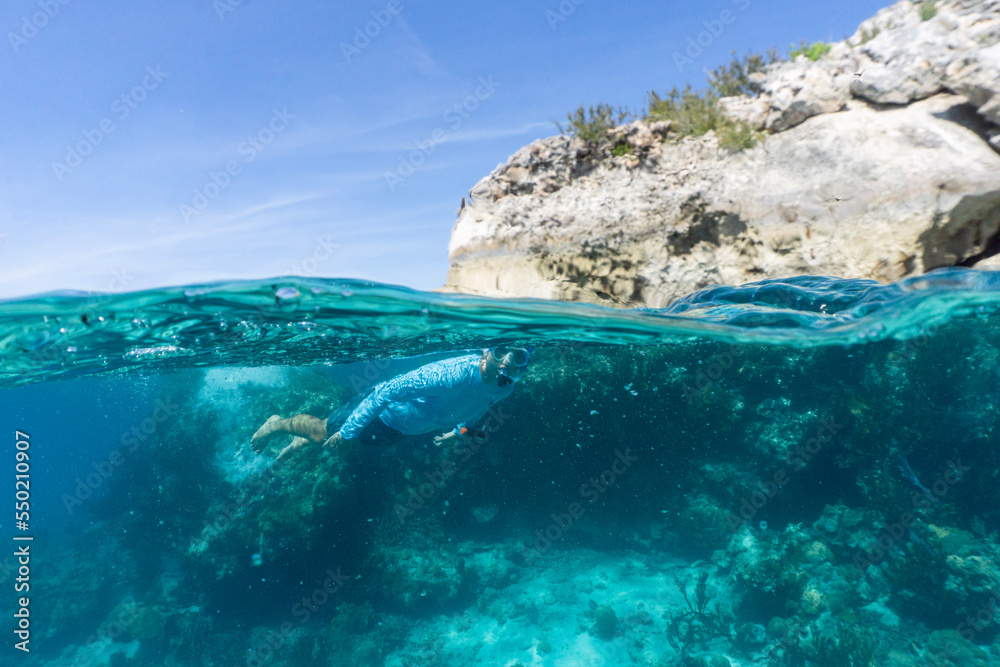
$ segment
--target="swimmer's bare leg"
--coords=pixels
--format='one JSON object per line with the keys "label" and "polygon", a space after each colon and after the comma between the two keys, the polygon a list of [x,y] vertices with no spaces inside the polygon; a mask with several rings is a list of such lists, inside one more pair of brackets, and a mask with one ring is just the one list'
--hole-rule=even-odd
{"label": "swimmer's bare leg", "polygon": [[327,439],[326,426],[326,419],[322,419],[309,415],[297,415],[283,420],[279,415],[273,415],[262,425],[252,437],[251,443],[255,452],[261,452],[264,448],[268,439],[278,433],[289,433],[315,443],[322,443]]}
{"label": "swimmer's bare leg", "polygon": [[300,448],[310,445],[317,445],[317,442],[298,436],[296,436],[290,444],[279,453],[276,459],[276,463],[280,463]]}

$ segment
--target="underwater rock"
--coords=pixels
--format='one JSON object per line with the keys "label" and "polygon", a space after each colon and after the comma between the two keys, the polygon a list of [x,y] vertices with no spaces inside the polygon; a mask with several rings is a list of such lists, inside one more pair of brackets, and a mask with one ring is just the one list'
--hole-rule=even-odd
{"label": "underwater rock", "polygon": [[971,555],[964,557],[949,555],[945,560],[947,574],[944,584],[944,589],[955,604],[957,614],[963,617],[975,619],[983,609],[996,610],[997,599],[1000,595],[1000,572],[995,561],[990,557]]}
{"label": "underwater rock", "polygon": [[477,548],[470,544],[463,544],[459,546],[458,552],[464,560],[466,570],[477,590],[488,589],[498,590],[513,582],[517,578],[518,570],[514,562],[510,561],[510,553],[502,546],[487,549]]}
{"label": "underwater rock", "polygon": [[611,607],[606,605],[600,605],[594,611],[594,632],[597,637],[608,640],[613,638],[617,629],[618,621],[617,615]]}
{"label": "underwater rock", "polygon": [[449,544],[437,530],[424,525],[422,530],[415,530],[405,534],[388,543],[376,543],[369,565],[371,576],[380,583],[380,590],[390,603],[409,609],[435,607],[454,602],[469,593],[474,579],[466,567],[466,562],[453,544]]}
{"label": "underwater rock", "polygon": [[717,552],[712,558],[719,566],[729,569],[732,575],[749,590],[752,596],[765,601],[767,607],[784,608],[789,601],[796,601],[802,596],[808,575],[801,568],[789,568],[785,566],[790,548],[794,548],[802,538],[792,529],[780,534],[767,533],[764,539],[759,538],[755,531],[745,526],[734,534],[726,550]]}
{"label": "underwater rock", "polygon": [[930,667],[984,667],[991,664],[990,657],[985,651],[966,639],[955,629],[933,631],[928,638],[925,650],[921,657],[921,664]]}
{"label": "underwater rock", "polygon": [[975,543],[975,537],[967,531],[953,527],[943,526],[939,526],[929,523],[928,528],[931,534],[931,541],[939,547],[946,556],[958,554],[964,547]]}
{"label": "underwater rock", "polygon": [[685,498],[685,506],[677,513],[676,529],[680,535],[675,538],[683,549],[703,553],[707,555],[726,545],[732,534],[733,526],[730,512],[720,504],[718,499],[706,493],[698,493]]}
{"label": "underwater rock", "polygon": [[803,590],[800,600],[800,608],[805,615],[815,615],[825,606],[825,602],[822,593],[815,588],[810,587]]}
{"label": "underwater rock", "polygon": [[690,663],[695,667],[732,667],[733,664],[729,657],[720,653],[711,652],[706,654],[693,657]]}
{"label": "underwater rock", "polygon": [[897,650],[890,650],[886,658],[884,665],[884,667],[920,667],[920,663],[915,658],[910,655],[905,654]]}
{"label": "underwater rock", "polygon": [[153,606],[140,605],[134,611],[131,623],[126,626],[127,635],[143,643],[163,639],[168,617],[160,608]]}
{"label": "underwater rock", "polygon": [[353,514],[357,499],[350,464],[339,454],[322,454],[314,451],[293,457],[277,471],[267,469],[263,475],[248,478],[240,490],[227,499],[209,508],[202,531],[190,539],[187,552],[200,568],[214,572],[219,580],[256,568],[255,553],[261,563],[285,563],[298,558],[308,558],[311,550],[324,544]]}
{"label": "underwater rock", "polygon": [[806,562],[815,564],[833,561],[833,553],[827,545],[817,540],[814,540],[804,546],[801,550],[802,557]]}
{"label": "underwater rock", "polygon": [[887,607],[881,600],[877,600],[868,604],[861,608],[862,616],[869,621],[888,627],[894,628],[899,626],[900,622],[900,617]]}

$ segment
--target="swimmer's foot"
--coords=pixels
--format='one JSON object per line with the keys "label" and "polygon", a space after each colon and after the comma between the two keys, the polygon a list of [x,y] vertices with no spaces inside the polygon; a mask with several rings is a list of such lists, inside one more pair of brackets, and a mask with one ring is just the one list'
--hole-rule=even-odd
{"label": "swimmer's foot", "polygon": [[275,433],[275,424],[281,420],[280,415],[272,415],[255,433],[251,439],[251,446],[256,453],[260,453],[265,448],[267,440]]}

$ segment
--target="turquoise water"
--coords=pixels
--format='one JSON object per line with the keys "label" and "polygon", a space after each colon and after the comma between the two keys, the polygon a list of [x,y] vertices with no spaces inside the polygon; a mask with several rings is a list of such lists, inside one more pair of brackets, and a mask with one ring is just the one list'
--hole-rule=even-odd
{"label": "turquoise water", "polygon": [[[11,503],[18,446],[30,468],[29,526],[19,531],[10,515],[0,520],[10,547],[0,567],[9,607],[6,654],[32,665],[1000,665],[995,614],[1000,597],[1000,458],[996,419],[1000,405],[1000,274],[955,269],[893,284],[809,277],[700,291],[662,310],[434,294],[354,281],[279,279],[109,295],[57,294],[0,303],[0,398]],[[307,449],[278,466],[273,461],[288,437],[255,454],[249,438],[271,414],[324,416],[377,384],[429,362],[501,343],[533,347],[531,365],[512,395],[487,416],[480,437],[436,447],[428,433],[382,448]],[[17,592],[16,537],[31,537],[29,591]],[[14,648],[22,595],[28,595],[29,655]]]}

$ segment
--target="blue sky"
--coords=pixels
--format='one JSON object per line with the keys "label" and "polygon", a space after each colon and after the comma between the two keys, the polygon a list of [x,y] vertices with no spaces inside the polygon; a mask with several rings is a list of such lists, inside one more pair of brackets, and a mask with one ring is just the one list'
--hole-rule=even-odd
{"label": "blue sky", "polygon": [[[606,102],[642,109],[647,91],[705,82],[704,70],[728,62],[731,53],[777,46],[786,53],[789,42],[842,39],[886,1],[796,2],[789,0],[720,0],[701,3],[592,0],[421,2],[414,0],[360,0],[348,3],[295,0],[104,0],[10,0],[0,10],[0,128],[0,299],[58,289],[129,291],[167,285],[294,274],[365,279],[429,290],[442,284],[447,271],[447,244],[461,196],[523,144],[556,133],[554,122],[578,106]],[[703,50],[688,64],[676,60],[702,32]]]}

